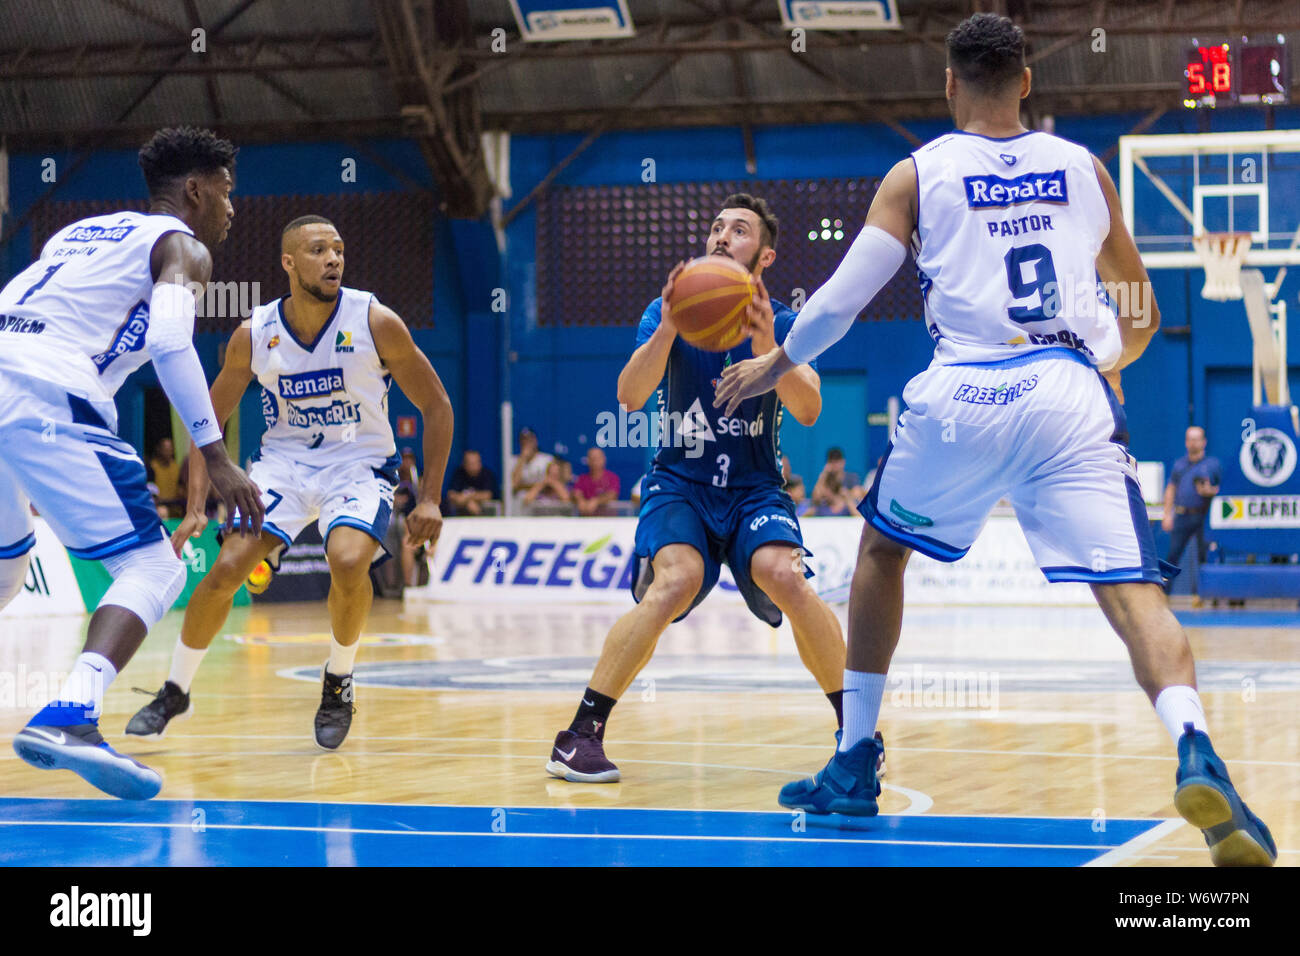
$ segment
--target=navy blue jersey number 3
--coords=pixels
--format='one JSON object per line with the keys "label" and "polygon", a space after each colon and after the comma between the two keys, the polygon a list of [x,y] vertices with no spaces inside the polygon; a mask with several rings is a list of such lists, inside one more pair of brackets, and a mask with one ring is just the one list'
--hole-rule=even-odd
{"label": "navy blue jersey number 3", "polygon": [[[1053,318],[1058,309],[1053,309],[1051,314],[1045,311],[1044,306],[1050,298],[1057,302],[1060,294],[1051,251],[1043,244],[1030,244],[1025,246],[1011,248],[1005,256],[1007,275],[1010,290],[1014,299],[1022,299],[1038,294],[1040,302],[1036,308],[1014,306],[1008,309],[1009,318],[1018,323],[1041,321]],[[1027,281],[1024,277],[1023,265],[1031,265],[1033,270],[1033,280]]]}

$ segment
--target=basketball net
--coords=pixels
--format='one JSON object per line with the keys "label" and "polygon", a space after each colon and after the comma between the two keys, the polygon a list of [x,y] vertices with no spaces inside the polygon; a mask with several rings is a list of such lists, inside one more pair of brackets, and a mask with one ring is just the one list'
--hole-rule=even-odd
{"label": "basketball net", "polygon": [[1204,298],[1215,301],[1241,300],[1243,295],[1240,279],[1241,268],[1250,250],[1253,238],[1250,233],[1209,233],[1193,237],[1193,244],[1205,270],[1206,281],[1201,293]]}

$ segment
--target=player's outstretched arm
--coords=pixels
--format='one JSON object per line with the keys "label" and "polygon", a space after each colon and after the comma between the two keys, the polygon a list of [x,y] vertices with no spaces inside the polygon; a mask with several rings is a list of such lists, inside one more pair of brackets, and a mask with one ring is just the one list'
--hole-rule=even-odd
{"label": "player's outstretched arm", "polygon": [[1151,290],[1150,280],[1135,243],[1124,221],[1118,192],[1104,165],[1094,155],[1093,163],[1110,212],[1110,230],[1100,249],[1096,261],[1097,271],[1104,283],[1123,283],[1127,288],[1138,292],[1120,298],[1121,303],[1128,302],[1128,314],[1116,316],[1123,348],[1120,359],[1106,377],[1117,387],[1119,370],[1135,362],[1147,347],[1159,326],[1160,315]]}
{"label": "player's outstretched arm", "polygon": [[[203,288],[210,277],[212,262],[207,248],[191,235],[175,231],[160,238],[151,252],[151,267],[155,281],[150,304],[150,320],[145,343],[163,390],[181,417],[203,457],[211,484],[233,515],[237,510],[241,516],[240,532],[260,535],[264,510],[257,487],[230,461],[222,442],[221,429],[208,392],[206,378],[192,341],[196,312],[193,287]],[[191,472],[195,471],[196,457],[191,455]]]}
{"label": "player's outstretched arm", "polygon": [[396,313],[376,301],[370,307],[369,320],[371,333],[379,358],[391,373],[396,384],[421,413],[424,429],[423,447],[425,472],[422,478],[416,506],[406,520],[408,532],[407,543],[412,546],[436,544],[443,522],[440,508],[442,487],[453,434],[454,412],[446,389],[425,354],[416,346],[406,325]]}
{"label": "player's outstretched arm", "polygon": [[660,320],[649,340],[636,349],[619,375],[617,387],[617,401],[630,411],[640,409],[653,393],[664,377],[671,348],[677,334],[668,303],[676,278],[685,266],[685,262],[679,262],[671,272],[662,290]]}
{"label": "player's outstretched arm", "polygon": [[863,229],[834,273],[808,300],[782,346],[763,356],[742,362],[724,371],[714,407],[725,407],[725,415],[732,415],[743,399],[767,392],[795,367],[810,362],[845,335],[856,317],[893,276],[906,257],[906,247],[916,223],[916,198],[917,182],[915,166],[910,157],[892,167],[873,200]]}
{"label": "player's outstretched arm", "polygon": [[[776,387],[777,395],[781,402],[801,425],[808,426],[814,425],[821,412],[820,377],[810,365],[799,365],[789,374],[783,377]],[[764,355],[776,347],[774,314],[769,295],[760,276],[756,280],[754,298],[748,308],[747,319],[751,334],[751,347],[754,356]]]}

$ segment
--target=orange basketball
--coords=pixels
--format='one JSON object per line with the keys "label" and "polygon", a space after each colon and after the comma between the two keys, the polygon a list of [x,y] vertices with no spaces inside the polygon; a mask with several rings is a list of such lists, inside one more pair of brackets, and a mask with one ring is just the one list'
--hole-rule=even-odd
{"label": "orange basketball", "polygon": [[749,334],[746,325],[746,310],[755,291],[753,276],[742,265],[725,256],[713,255],[698,258],[690,262],[676,278],[669,302],[671,318],[683,339],[694,347],[713,352],[724,352],[745,340]]}

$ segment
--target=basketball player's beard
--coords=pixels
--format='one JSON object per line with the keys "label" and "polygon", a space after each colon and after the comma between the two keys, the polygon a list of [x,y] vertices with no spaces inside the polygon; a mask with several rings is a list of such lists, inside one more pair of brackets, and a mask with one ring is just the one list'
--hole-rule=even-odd
{"label": "basketball player's beard", "polygon": [[[754,255],[751,260],[746,266],[747,270],[752,273],[762,253],[761,247]],[[731,255],[729,251],[721,251],[715,250],[711,255],[719,255],[731,258],[736,261],[735,257]]]}
{"label": "basketball player's beard", "polygon": [[305,291],[320,301],[326,303],[333,302],[337,299],[337,294],[332,295],[326,294],[321,286],[312,286],[300,280],[300,284],[304,291]]}

